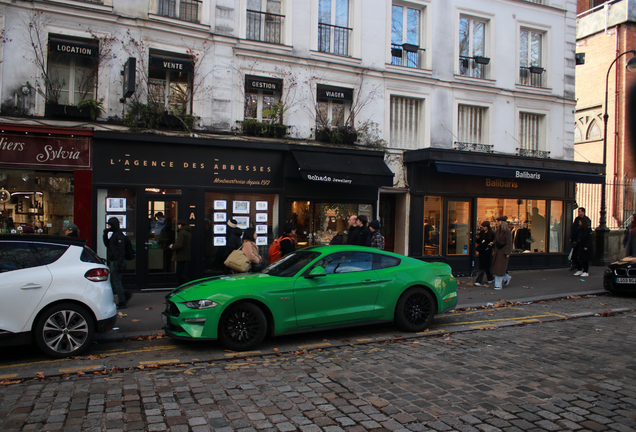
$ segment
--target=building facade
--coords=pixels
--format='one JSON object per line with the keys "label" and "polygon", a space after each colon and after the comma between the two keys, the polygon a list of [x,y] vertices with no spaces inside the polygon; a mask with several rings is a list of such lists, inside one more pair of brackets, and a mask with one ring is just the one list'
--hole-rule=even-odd
{"label": "building facade", "polygon": [[[257,229],[262,254],[287,221],[296,223],[299,246],[327,244],[346,231],[348,215],[357,214],[380,220],[388,249],[422,259],[449,262],[457,273],[471,273],[475,260],[474,240],[482,222],[506,214],[517,237],[511,268],[563,266],[567,259],[567,232],[575,199],[574,182],[601,183],[602,166],[575,161],[573,147],[576,1],[570,0],[308,0],[153,0],[129,3],[120,0],[0,2],[3,32],[1,56],[1,123],[26,134],[38,125],[55,126],[58,134],[90,130],[91,165],[74,171],[74,209],[60,220],[76,223],[99,255],[106,255],[100,238],[108,217],[117,216],[137,249],[137,259],[128,262],[126,282],[142,288],[173,285],[176,281],[169,249],[176,219],[188,219],[194,233],[192,277],[221,272],[226,222],[230,217]],[[30,224],[56,231],[49,205],[42,207],[42,218],[6,220],[17,215],[15,197],[3,213],[6,230]],[[14,182],[0,184],[10,195],[21,188],[37,196],[37,188]],[[0,169],[20,177],[3,150]],[[78,183],[90,188],[90,200],[77,195]],[[65,141],[55,148],[70,152]],[[75,210],[90,203],[90,212]]]}

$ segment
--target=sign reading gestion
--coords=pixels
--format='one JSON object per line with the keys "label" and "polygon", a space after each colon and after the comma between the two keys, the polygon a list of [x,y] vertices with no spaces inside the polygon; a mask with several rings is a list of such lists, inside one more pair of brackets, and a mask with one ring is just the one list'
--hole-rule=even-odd
{"label": "sign reading gestion", "polygon": [[91,139],[87,137],[56,137],[21,134],[0,133],[0,165],[8,167],[12,166],[26,168],[42,167],[51,168],[80,169],[90,169],[92,160],[91,153]]}

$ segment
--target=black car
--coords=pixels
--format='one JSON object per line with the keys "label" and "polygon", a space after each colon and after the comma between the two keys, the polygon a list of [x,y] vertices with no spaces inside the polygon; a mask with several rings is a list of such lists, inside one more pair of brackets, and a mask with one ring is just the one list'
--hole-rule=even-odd
{"label": "black car", "polygon": [[609,265],[604,274],[604,289],[612,293],[636,293],[636,257],[626,257]]}

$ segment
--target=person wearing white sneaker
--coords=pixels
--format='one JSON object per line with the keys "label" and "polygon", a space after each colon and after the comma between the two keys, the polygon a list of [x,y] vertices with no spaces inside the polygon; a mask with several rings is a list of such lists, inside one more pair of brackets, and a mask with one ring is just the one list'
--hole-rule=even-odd
{"label": "person wearing white sneaker", "polygon": [[577,259],[578,266],[577,270],[574,274],[575,277],[589,277],[589,262],[594,259],[592,232],[590,225],[587,219],[581,218],[579,222],[580,227],[577,234],[577,243],[578,261]]}
{"label": "person wearing white sneaker", "polygon": [[589,276],[589,273],[585,272],[584,272],[580,275],[583,279],[584,278]]}
{"label": "person wearing white sneaker", "polygon": [[579,276],[584,272],[581,270],[577,270],[573,275],[573,276],[577,277],[575,276]]}
{"label": "person wearing white sneaker", "polygon": [[499,216],[497,219],[497,229],[495,235],[493,261],[491,273],[495,276],[495,290],[501,290],[503,286],[503,283],[508,284],[510,280],[510,276],[507,274],[507,270],[509,258],[512,251],[513,244],[512,239],[512,234],[508,226],[506,216]]}

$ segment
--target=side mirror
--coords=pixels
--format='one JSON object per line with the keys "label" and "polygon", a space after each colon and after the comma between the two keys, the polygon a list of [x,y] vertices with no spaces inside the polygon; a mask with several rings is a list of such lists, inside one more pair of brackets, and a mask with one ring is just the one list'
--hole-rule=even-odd
{"label": "side mirror", "polygon": [[318,277],[322,277],[326,276],[326,272],[324,268],[320,266],[318,266],[313,268],[305,278],[311,279],[312,278]]}

